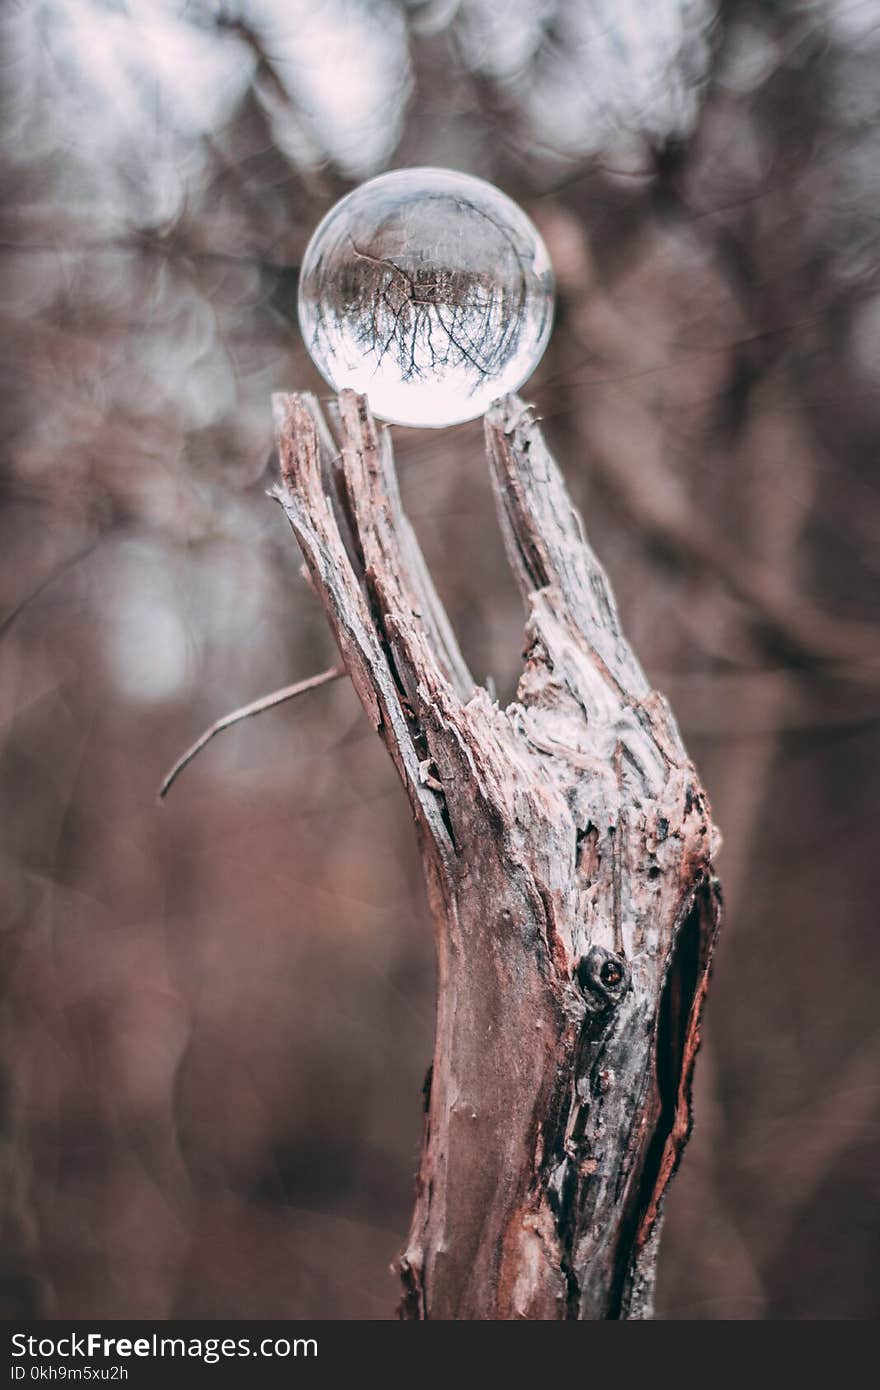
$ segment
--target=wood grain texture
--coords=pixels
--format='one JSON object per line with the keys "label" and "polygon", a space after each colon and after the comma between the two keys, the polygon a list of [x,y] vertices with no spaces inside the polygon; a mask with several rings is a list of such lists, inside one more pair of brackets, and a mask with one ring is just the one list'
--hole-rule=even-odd
{"label": "wood grain texture", "polygon": [[345,391],[339,397],[338,444],[309,395],[276,397],[282,479],[277,495],[290,521],[358,695],[394,762],[412,806],[435,928],[438,971],[436,1040],[414,1217],[401,1263],[406,1317],[478,1319],[620,1319],[650,1316],[663,1197],[689,1134],[691,1078],[720,904],[712,860],[718,844],[708,805],[667,704],[650,686],[622,633],[611,589],[530,411],[514,396],[495,405],[485,419],[487,450],[507,552],[526,605],[525,661],[515,700],[504,710],[471,678],[400,503],[388,429],[376,429],[365,399]]}

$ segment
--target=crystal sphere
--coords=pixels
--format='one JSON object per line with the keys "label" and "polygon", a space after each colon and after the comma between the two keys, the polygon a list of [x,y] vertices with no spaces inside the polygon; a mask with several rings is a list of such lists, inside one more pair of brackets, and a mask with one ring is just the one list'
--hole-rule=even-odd
{"label": "crystal sphere", "polygon": [[425,167],[394,171],[370,180],[341,199],[322,220],[306,248],[299,281],[299,319],[303,337],[316,367],[336,391],[348,386],[367,395],[374,414],[389,422],[439,428],[477,417],[497,398],[520,387],[538,364],[549,338],[554,300],[553,276],[546,247],[528,216],[502,192],[485,181],[449,170]]}

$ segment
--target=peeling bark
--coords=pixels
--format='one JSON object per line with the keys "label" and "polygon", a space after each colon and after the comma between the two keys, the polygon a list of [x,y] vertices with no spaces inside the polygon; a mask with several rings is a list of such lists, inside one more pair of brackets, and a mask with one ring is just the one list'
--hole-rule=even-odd
{"label": "peeling bark", "polygon": [[620,628],[613,595],[532,415],[515,396],[496,404],[485,419],[488,454],[506,547],[526,607],[525,662],[514,703],[502,710],[470,676],[400,503],[388,430],[375,428],[365,399],[344,391],[338,400],[341,455],[313,397],[276,397],[282,479],[277,495],[292,525],[358,695],[398,769],[414,814],[435,928],[438,969],[437,1029],[416,1205],[408,1243],[400,1261],[404,1316],[437,1319],[629,1319],[649,1316],[664,1195],[689,1134],[691,1077],[721,901],[711,862],[718,843],[705,797],[664,698],[652,691]]}

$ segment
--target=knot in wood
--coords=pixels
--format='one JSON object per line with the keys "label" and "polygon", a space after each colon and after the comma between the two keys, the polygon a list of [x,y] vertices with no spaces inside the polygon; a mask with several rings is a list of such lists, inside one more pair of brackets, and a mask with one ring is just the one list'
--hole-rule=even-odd
{"label": "knot in wood", "polygon": [[576,975],[588,1012],[596,1014],[605,1013],[619,1006],[631,986],[631,972],[625,957],[594,944],[579,961],[576,970]]}

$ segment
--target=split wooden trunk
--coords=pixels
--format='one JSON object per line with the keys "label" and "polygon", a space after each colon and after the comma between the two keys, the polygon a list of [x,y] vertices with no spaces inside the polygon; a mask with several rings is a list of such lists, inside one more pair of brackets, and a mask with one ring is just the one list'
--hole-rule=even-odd
{"label": "split wooden trunk", "polygon": [[363,707],[395,763],[413,810],[436,935],[438,986],[436,1039],[414,1218],[401,1263],[404,1316],[437,1319],[623,1319],[650,1316],[662,1200],[689,1134],[691,1078],[721,899],[711,863],[718,844],[707,801],[664,698],[651,689],[620,628],[613,595],[532,415],[516,396],[498,403],[485,418],[488,455],[506,547],[526,605],[525,663],[514,703],[503,709],[471,678],[400,502],[388,428],[375,426],[365,398],[342,392],[335,439],[312,396],[275,398],[282,479],[277,494],[290,521]]}

